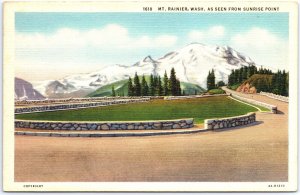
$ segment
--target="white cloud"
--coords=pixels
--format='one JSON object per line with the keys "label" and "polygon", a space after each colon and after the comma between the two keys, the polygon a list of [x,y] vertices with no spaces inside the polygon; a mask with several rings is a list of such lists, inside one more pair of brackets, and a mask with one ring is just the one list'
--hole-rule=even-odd
{"label": "white cloud", "polygon": [[213,36],[220,38],[224,36],[225,34],[225,28],[222,26],[215,26],[211,27],[208,31],[207,34]]}
{"label": "white cloud", "polygon": [[255,27],[244,33],[237,34],[231,38],[231,46],[235,48],[236,50],[241,52],[247,55],[254,60],[257,64],[264,65],[278,69],[287,69],[288,57],[288,41],[265,29]]}
{"label": "white cloud", "polygon": [[32,34],[26,33],[16,33],[16,49],[37,49],[41,48],[52,49],[63,48],[67,49],[76,47],[78,49],[81,47],[85,47],[89,46],[101,48],[125,48],[129,49],[134,48],[146,48],[165,47],[169,47],[174,45],[177,41],[177,37],[170,35],[161,35],[156,37],[152,37],[146,36],[136,37],[130,36],[128,30],[120,25],[115,24],[111,24],[101,28],[88,30],[86,31],[68,28],[63,28],[58,30],[52,34],[46,34],[36,33]]}
{"label": "white cloud", "polygon": [[205,36],[205,33],[201,31],[196,30],[192,30],[188,35],[189,40],[192,41],[200,41],[204,40]]}
{"label": "white cloud", "polygon": [[174,46],[177,41],[177,37],[175,36],[166,35],[162,35],[157,37],[154,39],[154,44],[158,46],[169,47]]}
{"label": "white cloud", "polygon": [[99,69],[99,67],[104,66],[106,66],[104,64],[84,63],[76,63],[76,61],[72,62],[59,61],[55,62],[50,62],[46,60],[23,59],[18,59],[14,61],[15,67],[15,74],[16,76],[24,79],[30,81],[49,80],[60,79],[71,74],[80,73],[86,73],[94,71]]}
{"label": "white cloud", "polygon": [[188,38],[190,42],[210,42],[215,40],[219,40],[224,37],[225,33],[225,29],[223,26],[219,25],[217,26],[213,26],[208,29],[204,30],[191,30],[188,35]]}
{"label": "white cloud", "polygon": [[53,33],[24,33],[16,32],[15,37],[17,75],[24,75],[27,79],[31,74],[34,79],[40,79],[46,77],[50,74],[50,77],[60,77],[66,73],[75,72],[80,72],[95,69],[99,69],[104,66],[114,63],[127,64],[134,63],[144,56],[150,55],[157,51],[173,49],[173,47],[177,42],[177,36],[163,34],[156,36],[148,36],[144,35],[134,36],[124,27],[116,24],[110,24],[101,28],[85,30],[81,30],[69,28],[62,28]]}

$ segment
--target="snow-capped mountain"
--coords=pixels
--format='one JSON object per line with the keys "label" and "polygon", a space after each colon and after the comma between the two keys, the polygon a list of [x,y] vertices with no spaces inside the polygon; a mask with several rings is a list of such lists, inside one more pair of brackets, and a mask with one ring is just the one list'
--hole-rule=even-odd
{"label": "snow-capped mountain", "polygon": [[168,75],[172,67],[175,67],[176,74],[180,81],[196,84],[206,89],[206,80],[208,73],[211,69],[214,69],[216,78],[216,82],[222,80],[226,83],[229,75],[232,69],[237,69],[243,66],[247,66],[255,64],[250,58],[241,54],[228,46],[209,46],[197,43],[192,43],[183,48],[173,52],[171,52],[160,58],[155,60],[148,56],[131,66],[115,64],[91,73],[71,75],[57,81],[46,81],[39,84],[35,83],[35,88],[43,94],[50,97],[54,94],[63,94],[66,96],[73,93],[86,94],[102,86],[121,80],[126,79],[130,76],[133,77],[136,71],[139,75],[146,74],[144,75],[157,74],[162,76],[166,70]]}
{"label": "snow-capped mountain", "polygon": [[39,92],[34,89],[33,88],[32,84],[24,80],[19,78],[15,78],[15,100],[34,100],[45,99],[45,97],[39,93]]}

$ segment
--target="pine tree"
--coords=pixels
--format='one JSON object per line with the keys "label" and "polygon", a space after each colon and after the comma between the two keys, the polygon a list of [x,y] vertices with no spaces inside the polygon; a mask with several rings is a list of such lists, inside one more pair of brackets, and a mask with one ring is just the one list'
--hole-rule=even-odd
{"label": "pine tree", "polygon": [[149,90],[148,85],[146,81],[144,74],[142,77],[141,90],[141,95],[144,96],[148,96]]}
{"label": "pine tree", "polygon": [[242,83],[243,81],[243,68],[241,68],[238,72],[238,83]]}
{"label": "pine tree", "polygon": [[248,76],[248,67],[244,67],[243,69],[242,78],[243,79],[242,82],[246,80],[247,80]]}
{"label": "pine tree", "polygon": [[276,72],[272,77],[272,83],[271,81],[272,85],[271,83],[272,87],[272,91],[271,92],[275,94],[278,94],[279,93],[278,84],[278,75]]}
{"label": "pine tree", "polygon": [[131,77],[129,77],[128,84],[128,96],[134,96],[134,87],[133,86]]}
{"label": "pine tree", "polygon": [[171,70],[169,82],[170,90],[171,95],[174,96],[177,94],[177,90],[176,83],[177,83],[176,78],[176,73],[174,68],[171,69]]}
{"label": "pine tree", "polygon": [[158,91],[158,95],[161,96],[163,95],[163,89],[161,79],[159,75],[158,80],[158,85],[157,83],[158,87],[157,85],[158,90],[156,91]]}
{"label": "pine tree", "polygon": [[149,86],[150,90],[149,88],[149,94],[150,96],[154,96],[155,91],[154,84],[154,79],[152,73],[150,76],[150,82]]}
{"label": "pine tree", "polygon": [[176,80],[176,94],[174,95],[179,96],[181,96],[181,89],[180,82],[177,78]]}
{"label": "pine tree", "polygon": [[158,78],[155,74],[153,77],[153,82],[154,94],[155,96],[158,95]]}
{"label": "pine tree", "polygon": [[263,70],[262,66],[261,66],[258,71],[259,74],[263,74]]}
{"label": "pine tree", "polygon": [[115,97],[116,95],[115,88],[114,90],[114,85],[112,85],[112,96]]}
{"label": "pine tree", "polygon": [[247,70],[246,79],[245,80],[249,78],[250,78],[251,74],[251,67],[248,67]]}
{"label": "pine tree", "polygon": [[283,70],[282,75],[282,82],[283,82],[282,86],[282,90],[281,95],[286,96],[287,96],[287,91],[288,89],[286,87],[286,81],[287,73],[286,75],[285,70]]}
{"label": "pine tree", "polygon": [[217,84],[217,87],[221,87],[226,85],[225,84],[223,81],[219,81]]}
{"label": "pine tree", "polygon": [[214,71],[212,68],[211,77],[212,84],[211,85],[213,86],[211,86],[213,90],[216,86],[215,80],[215,76]]}
{"label": "pine tree", "polygon": [[240,71],[239,70],[235,70],[234,73],[234,84],[236,84],[240,83],[239,78],[239,73]]}
{"label": "pine tree", "polygon": [[286,91],[286,96],[289,96],[289,73],[286,73],[285,87]]}
{"label": "pine tree", "polygon": [[211,85],[211,72],[209,71],[207,78],[207,89],[209,92]]}
{"label": "pine tree", "polygon": [[228,86],[232,86],[234,83],[234,70],[231,70],[231,73],[228,77]]}
{"label": "pine tree", "polygon": [[277,81],[276,79],[277,87],[278,91],[277,94],[280,95],[282,91],[282,85],[283,87],[282,81],[282,77],[280,69],[277,73]]}
{"label": "pine tree", "polygon": [[168,80],[167,74],[165,70],[165,72],[163,80],[163,95],[165,96],[169,95]]}
{"label": "pine tree", "polygon": [[138,73],[135,73],[134,82],[134,95],[137,96],[141,96],[141,86],[138,75],[136,74]]}
{"label": "pine tree", "polygon": [[209,73],[207,77],[207,90],[210,90],[215,88],[216,87],[215,82],[215,77],[213,68],[211,73],[209,70]]}

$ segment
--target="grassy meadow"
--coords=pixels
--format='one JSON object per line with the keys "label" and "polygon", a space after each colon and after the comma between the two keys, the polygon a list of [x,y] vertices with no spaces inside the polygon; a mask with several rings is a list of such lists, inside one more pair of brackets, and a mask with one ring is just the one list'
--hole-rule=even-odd
{"label": "grassy meadow", "polygon": [[225,96],[218,96],[220,97],[197,98],[193,99],[173,100],[169,101],[165,100],[152,100],[151,102],[117,105],[102,107],[89,108],[74,110],[67,110],[48,112],[21,114],[15,115],[16,119],[39,120],[68,121],[126,121],[149,120],[163,120],[185,118],[194,118],[196,124],[203,123],[204,119],[236,116],[256,111],[258,110],[253,107],[249,106],[231,99]]}

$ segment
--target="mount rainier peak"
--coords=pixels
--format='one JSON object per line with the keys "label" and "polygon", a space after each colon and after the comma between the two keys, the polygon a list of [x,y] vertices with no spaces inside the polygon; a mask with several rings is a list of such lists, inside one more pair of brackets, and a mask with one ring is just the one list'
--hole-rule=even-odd
{"label": "mount rainier peak", "polygon": [[[211,46],[198,43],[192,43],[176,51],[171,52],[156,60],[149,55],[130,66],[117,64],[109,66],[95,72],[84,74],[76,74],[68,76],[58,81],[60,91],[55,93],[64,93],[64,98],[69,93],[74,95],[74,92],[83,91],[83,93],[77,93],[80,94],[86,94],[102,86],[121,80],[127,79],[134,76],[136,71],[139,75],[145,75],[156,74],[162,76],[166,70],[168,77],[171,68],[175,67],[176,74],[180,81],[196,84],[206,89],[206,80],[208,73],[211,69],[214,69],[216,78],[216,82],[222,80],[226,83],[228,79],[228,75],[230,74],[232,69],[237,69],[243,66],[256,65],[249,57],[245,56],[228,46]],[[34,87],[45,96],[51,97],[52,94],[46,93],[49,85],[54,90],[53,81],[45,81],[40,84],[34,84]],[[64,86],[72,86],[72,88],[68,87],[61,87]],[[68,89],[65,91],[62,89]]]}

